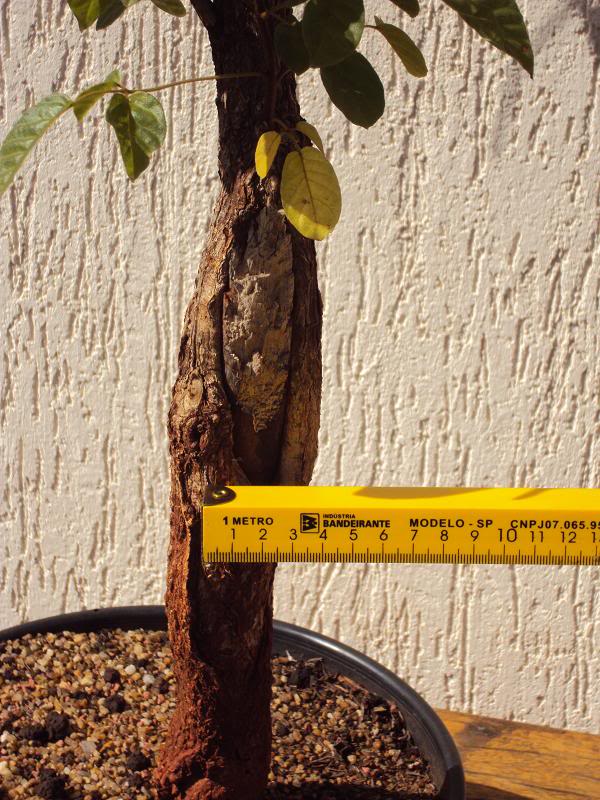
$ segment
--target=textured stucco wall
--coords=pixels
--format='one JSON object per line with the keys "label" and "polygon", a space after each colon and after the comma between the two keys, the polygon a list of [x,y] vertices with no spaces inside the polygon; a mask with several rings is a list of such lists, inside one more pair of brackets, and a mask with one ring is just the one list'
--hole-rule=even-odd
{"label": "textured stucco wall", "polygon": [[[529,0],[524,5],[538,62],[534,82],[508,60],[477,41],[438,0],[426,0],[421,18],[410,26],[427,57],[431,76],[424,82],[408,80],[381,45],[368,35],[367,51],[386,72],[389,110],[370,132],[353,129],[334,113],[316,84],[302,80],[305,117],[319,125],[344,187],[342,224],[320,253],[325,311],[325,378],[321,450],[315,481],[322,483],[434,485],[599,485],[599,297],[598,183],[600,3],[595,0]],[[83,606],[159,601],[162,596],[167,528],[167,466],[164,427],[180,326],[215,192],[215,117],[210,86],[165,94],[171,133],[154,166],[135,186],[126,182],[109,129],[94,116],[81,129],[70,119],[49,135],[0,207],[0,625]],[[600,584],[597,571],[560,568],[281,567],[277,584],[277,615],[344,639],[396,669],[437,705],[586,730],[600,727]],[[204,33],[191,17],[182,23],[140,6],[105,35],[79,35],[64,2],[3,0],[0,9],[0,135],[23,106],[55,89],[70,90],[120,65],[130,82],[149,84],[211,71]],[[393,19],[393,5],[379,1],[380,10]]]}

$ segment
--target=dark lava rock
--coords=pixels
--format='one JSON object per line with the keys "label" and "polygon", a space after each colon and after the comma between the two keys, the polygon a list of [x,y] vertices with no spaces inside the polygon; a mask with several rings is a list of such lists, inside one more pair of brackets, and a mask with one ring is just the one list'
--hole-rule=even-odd
{"label": "dark lava rock", "polygon": [[110,630],[99,630],[96,634],[94,639],[90,639],[90,646],[93,652],[112,655],[114,651],[114,632]]}
{"label": "dark lava rock", "polygon": [[3,733],[5,731],[13,732],[13,723],[19,719],[19,716],[13,713],[7,713],[0,718],[0,733]]}
{"label": "dark lava rock", "polygon": [[114,713],[119,713],[125,710],[127,704],[123,696],[117,693],[112,695],[105,699],[105,705],[109,712]]}
{"label": "dark lava rock", "polygon": [[372,717],[376,720],[378,724],[388,725],[393,722],[391,713],[389,708],[386,703],[383,707],[376,707],[372,709]]}
{"label": "dark lava rock", "polygon": [[314,658],[307,660],[307,664],[312,668],[313,674],[319,677],[325,675],[325,668],[324,663],[322,658]]}
{"label": "dark lava rock", "polygon": [[20,763],[18,768],[20,776],[25,780],[28,780],[32,778],[35,772],[36,764],[26,763]]}
{"label": "dark lava rock", "polygon": [[57,774],[53,769],[44,768],[40,772],[38,778],[38,782],[35,787],[35,791],[38,796],[44,800],[68,800],[69,796],[66,777]]}
{"label": "dark lava rock", "polygon": [[366,709],[370,710],[376,707],[382,706],[386,706],[386,701],[381,696],[368,694],[364,700],[364,705]]}
{"label": "dark lava rock", "polygon": [[71,732],[71,720],[67,715],[59,713],[55,711],[52,711],[47,714],[45,722],[45,728],[50,742],[56,742],[65,739]]}
{"label": "dark lava rock", "polygon": [[274,732],[276,736],[282,737],[288,736],[290,732],[290,728],[282,722],[278,721],[274,723]]}
{"label": "dark lava rock", "polygon": [[345,733],[335,738],[332,743],[336,750],[342,758],[346,758],[355,752],[356,747],[349,735]]}
{"label": "dark lava rock", "polygon": [[128,757],[126,761],[126,767],[133,772],[138,772],[147,769],[151,766],[151,762],[150,758],[140,751],[133,751]]}
{"label": "dark lava rock", "polygon": [[108,667],[104,670],[103,677],[105,682],[112,684],[117,684],[121,682],[121,678],[120,674],[118,670],[112,667]]}
{"label": "dark lava rock", "polygon": [[288,679],[288,685],[295,686],[299,689],[304,689],[309,688],[311,684],[312,670],[309,666],[299,663],[297,667],[292,671]]}
{"label": "dark lava rock", "polygon": [[48,734],[45,726],[34,724],[26,724],[18,728],[17,732],[17,736],[22,739],[39,744],[46,744],[48,741]]}
{"label": "dark lava rock", "polygon": [[157,692],[164,695],[169,693],[170,687],[169,681],[165,678],[161,678],[155,682],[154,686]]}

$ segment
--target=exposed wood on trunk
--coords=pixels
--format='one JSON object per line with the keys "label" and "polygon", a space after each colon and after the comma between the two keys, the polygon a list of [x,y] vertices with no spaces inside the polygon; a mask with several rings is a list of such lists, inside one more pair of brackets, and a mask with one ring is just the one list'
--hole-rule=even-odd
{"label": "exposed wood on trunk", "polygon": [[201,560],[201,507],[207,483],[304,483],[309,481],[317,449],[321,374],[320,351],[321,309],[313,244],[292,231],[280,218],[277,181],[259,182],[253,168],[254,145],[275,111],[278,118],[294,122],[299,115],[293,78],[286,76],[275,86],[272,79],[275,64],[266,25],[256,19],[240,1],[224,0],[209,7],[215,23],[208,29],[217,73],[259,71],[267,77],[218,83],[217,103],[220,132],[219,171],[223,183],[197,277],[195,292],[186,313],[169,421],[171,465],[171,534],[166,604],[178,686],[177,707],[156,776],[166,798],[254,800],[264,791],[270,760],[270,661],[273,566],[208,565]]}
{"label": "exposed wood on trunk", "polygon": [[229,265],[229,290],[225,297],[223,320],[223,346],[225,374],[228,386],[240,411],[252,418],[252,426],[256,432],[268,429],[283,407],[288,375],[291,344],[291,323],[294,284],[291,240],[284,219],[273,206],[266,206],[250,228],[244,253],[241,257],[234,252]]}

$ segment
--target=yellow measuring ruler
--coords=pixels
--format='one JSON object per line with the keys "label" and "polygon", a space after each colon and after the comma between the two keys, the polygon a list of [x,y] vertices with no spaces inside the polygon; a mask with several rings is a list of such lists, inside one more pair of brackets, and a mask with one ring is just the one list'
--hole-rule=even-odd
{"label": "yellow measuring ruler", "polygon": [[600,565],[600,489],[420,488],[236,486],[208,488],[203,511],[203,556],[205,561],[246,563],[277,562],[407,563],[471,563],[569,565]]}

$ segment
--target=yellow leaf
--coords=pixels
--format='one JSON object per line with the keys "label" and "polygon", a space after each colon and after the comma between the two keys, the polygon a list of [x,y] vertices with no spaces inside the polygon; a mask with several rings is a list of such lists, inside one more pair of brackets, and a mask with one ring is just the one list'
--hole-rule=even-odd
{"label": "yellow leaf", "polygon": [[281,135],[274,131],[269,131],[261,135],[257,143],[255,154],[255,161],[256,171],[260,178],[265,178],[269,171],[275,158],[281,142]]}
{"label": "yellow leaf", "polygon": [[296,129],[309,138],[318,148],[324,154],[324,148],[322,140],[318,132],[314,126],[307,122],[303,121],[299,121],[296,125]]}
{"label": "yellow leaf", "polygon": [[339,220],[341,209],[341,193],[338,181],[332,166],[320,151],[310,147],[305,147],[298,151],[293,151],[288,154],[284,163],[281,185],[281,199],[286,216],[291,223],[301,234],[310,239],[321,240],[329,235]]}

